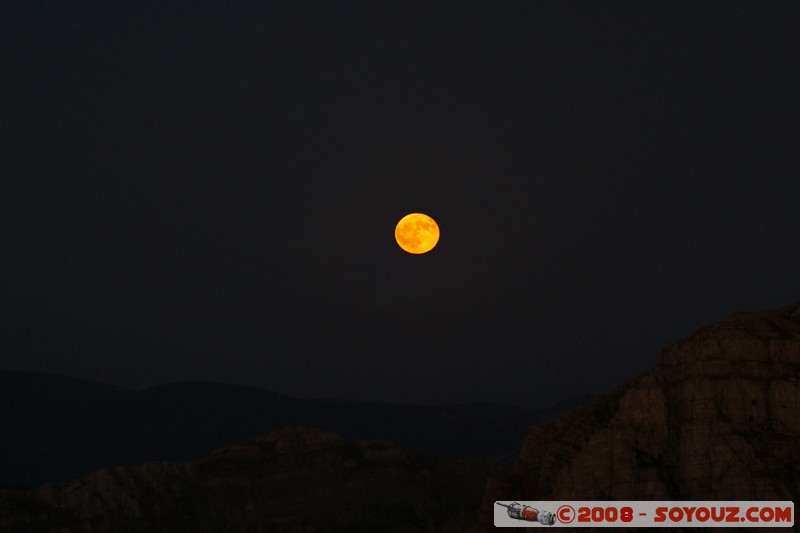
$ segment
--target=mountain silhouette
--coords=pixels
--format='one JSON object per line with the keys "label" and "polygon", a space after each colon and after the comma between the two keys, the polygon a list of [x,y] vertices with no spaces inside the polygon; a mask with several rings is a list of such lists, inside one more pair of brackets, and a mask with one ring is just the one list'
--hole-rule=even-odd
{"label": "mountain silhouette", "polygon": [[326,399],[297,399],[259,388],[206,382],[175,383],[134,391],[61,376],[27,372],[3,371],[0,375],[0,430],[5,437],[0,442],[0,484],[19,484],[33,486],[46,482],[77,478],[102,467],[135,465],[148,461],[185,461],[201,457],[215,449],[291,425],[306,425],[324,428],[349,438],[390,440],[415,452],[458,458],[481,459],[499,462],[515,460],[530,425],[551,419],[590,398],[576,398],[545,409],[534,409],[483,402],[446,406],[422,406]]}

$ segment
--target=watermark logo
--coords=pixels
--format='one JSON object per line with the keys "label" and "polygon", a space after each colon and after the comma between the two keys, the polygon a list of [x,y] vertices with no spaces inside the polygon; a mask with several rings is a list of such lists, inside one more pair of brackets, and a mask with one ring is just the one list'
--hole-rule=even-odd
{"label": "watermark logo", "polygon": [[541,524],[550,526],[555,523],[556,519],[554,514],[545,510],[541,511],[533,506],[523,505],[517,502],[506,504],[499,502],[494,502],[498,505],[506,508],[508,516],[513,519],[531,522],[537,522]]}
{"label": "watermark logo", "polygon": [[541,526],[570,527],[700,527],[794,527],[794,503],[790,501],[515,501],[508,503],[497,501],[495,506],[494,525],[498,527]]}

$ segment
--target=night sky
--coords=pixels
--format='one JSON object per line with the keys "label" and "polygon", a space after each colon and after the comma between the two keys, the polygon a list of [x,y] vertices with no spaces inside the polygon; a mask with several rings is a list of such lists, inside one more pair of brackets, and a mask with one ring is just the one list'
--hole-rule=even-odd
{"label": "night sky", "polygon": [[[3,152],[0,203],[0,368],[50,372],[136,388],[174,381],[203,380],[254,385],[293,395],[427,404],[487,400],[536,406],[588,392],[603,392],[654,365],[663,346],[733,312],[780,306],[800,299],[800,5],[796,2],[458,2],[443,4],[423,2],[262,2],[249,7],[225,7],[199,2],[17,2],[0,17]],[[392,235],[398,219],[415,210],[433,216],[443,231],[434,251],[417,256],[400,251]]]}

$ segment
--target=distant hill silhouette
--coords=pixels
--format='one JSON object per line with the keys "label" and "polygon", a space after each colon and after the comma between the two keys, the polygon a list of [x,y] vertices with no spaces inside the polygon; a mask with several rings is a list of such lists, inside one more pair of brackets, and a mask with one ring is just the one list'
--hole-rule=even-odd
{"label": "distant hill silhouette", "polygon": [[175,383],[134,391],[61,376],[30,372],[0,371],[0,477],[0,484],[37,485],[44,482],[77,478],[102,467],[140,464],[147,461],[185,461],[203,456],[218,448],[291,425],[306,425],[324,428],[350,438],[391,440],[412,451],[452,458],[481,459],[500,462],[515,460],[531,425],[545,422],[591,398],[579,398],[540,410],[482,402],[448,406],[421,406],[325,399],[304,400],[290,397],[259,388],[206,382]]}

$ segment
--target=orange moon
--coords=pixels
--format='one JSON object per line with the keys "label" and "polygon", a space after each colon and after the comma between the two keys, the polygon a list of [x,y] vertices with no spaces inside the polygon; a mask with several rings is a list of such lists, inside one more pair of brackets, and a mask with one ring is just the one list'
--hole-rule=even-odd
{"label": "orange moon", "polygon": [[412,254],[423,254],[428,252],[434,248],[439,241],[440,231],[438,226],[434,219],[425,214],[419,213],[411,213],[400,219],[395,228],[395,238],[399,246],[405,251]]}

